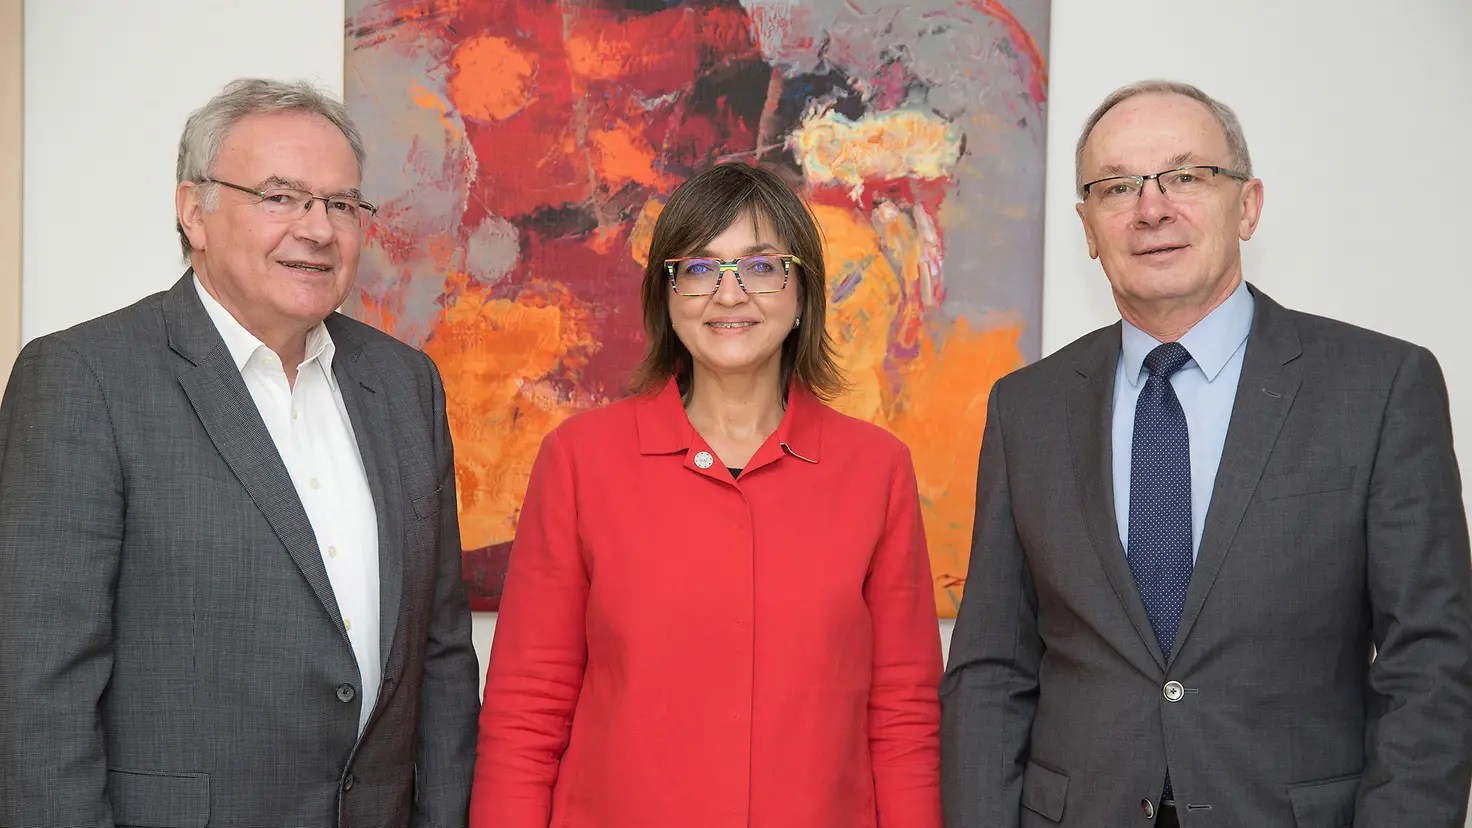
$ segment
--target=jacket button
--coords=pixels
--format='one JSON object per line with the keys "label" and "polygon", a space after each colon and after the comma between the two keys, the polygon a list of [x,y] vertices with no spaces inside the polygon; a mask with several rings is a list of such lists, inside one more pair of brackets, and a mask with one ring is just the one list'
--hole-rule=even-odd
{"label": "jacket button", "polygon": [[1148,799],[1143,799],[1141,802],[1141,807],[1144,817],[1149,820],[1153,820],[1155,817],[1155,809],[1153,803]]}
{"label": "jacket button", "polygon": [[1172,680],[1165,684],[1162,691],[1164,698],[1168,701],[1174,703],[1180,701],[1184,695],[1184,687],[1177,681]]}
{"label": "jacket button", "polygon": [[342,784],[342,791],[351,791],[355,784],[355,776],[350,772],[345,775]]}
{"label": "jacket button", "polygon": [[355,697],[356,693],[354,688],[351,684],[345,683],[338,686],[336,693],[338,699],[342,702],[347,703],[352,701]]}

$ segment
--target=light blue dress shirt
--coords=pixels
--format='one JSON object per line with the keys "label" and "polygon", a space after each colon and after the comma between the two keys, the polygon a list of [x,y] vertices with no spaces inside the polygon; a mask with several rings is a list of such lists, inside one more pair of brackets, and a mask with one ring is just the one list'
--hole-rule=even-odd
{"label": "light blue dress shirt", "polygon": [[[1193,557],[1199,553],[1201,538],[1242,369],[1246,343],[1253,319],[1255,301],[1244,280],[1228,298],[1178,340],[1193,358],[1169,379],[1184,411],[1188,427],[1191,479]],[[1121,542],[1128,553],[1128,539],[1133,429],[1137,402],[1148,374],[1143,362],[1148,353],[1161,343],[1126,321],[1122,323],[1122,352],[1116,374],[1112,427],[1113,485],[1117,524]]]}

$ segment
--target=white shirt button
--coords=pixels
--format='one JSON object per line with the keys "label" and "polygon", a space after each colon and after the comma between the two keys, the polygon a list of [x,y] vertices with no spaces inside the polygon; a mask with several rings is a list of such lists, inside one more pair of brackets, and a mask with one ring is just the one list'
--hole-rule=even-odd
{"label": "white shirt button", "polygon": [[314,477],[310,479],[309,484],[311,488],[315,490],[320,488],[320,483],[319,479]]}
{"label": "white shirt button", "polygon": [[344,619],[345,630],[350,632],[352,628],[352,623],[350,619]]}
{"label": "white shirt button", "polygon": [[701,451],[696,454],[694,458],[695,465],[701,469],[708,469],[713,465],[714,461],[712,456],[709,452]]}
{"label": "white shirt button", "polygon": [[337,557],[338,553],[338,548],[334,545],[330,545],[327,549],[327,554],[329,558],[333,558]]}

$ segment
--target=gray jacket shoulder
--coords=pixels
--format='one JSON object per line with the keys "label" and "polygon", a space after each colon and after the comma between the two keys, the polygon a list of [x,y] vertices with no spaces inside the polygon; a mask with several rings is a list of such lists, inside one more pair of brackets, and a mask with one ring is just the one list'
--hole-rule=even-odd
{"label": "gray jacket shoulder", "polygon": [[1104,362],[1113,367],[1113,357],[1100,358],[1112,346],[1117,353],[1120,327],[1117,322],[1085,334],[1052,354],[1015,370],[999,379],[993,393],[998,401],[1028,398],[1046,398],[1065,394],[1082,371]]}

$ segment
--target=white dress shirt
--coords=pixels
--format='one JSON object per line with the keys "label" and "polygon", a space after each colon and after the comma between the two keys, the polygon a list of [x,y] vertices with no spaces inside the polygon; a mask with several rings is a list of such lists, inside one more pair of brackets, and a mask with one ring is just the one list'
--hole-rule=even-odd
{"label": "white dress shirt", "polygon": [[195,278],[195,286],[202,302],[234,360],[290,476],[311,524],[360,673],[359,699],[361,703],[359,729],[360,735],[378,697],[381,678],[380,629],[380,587],[376,511],[349,415],[332,370],[335,347],[324,324],[319,324],[307,333],[305,359],[299,364],[294,385],[289,384],[278,356],[243,327]]}

